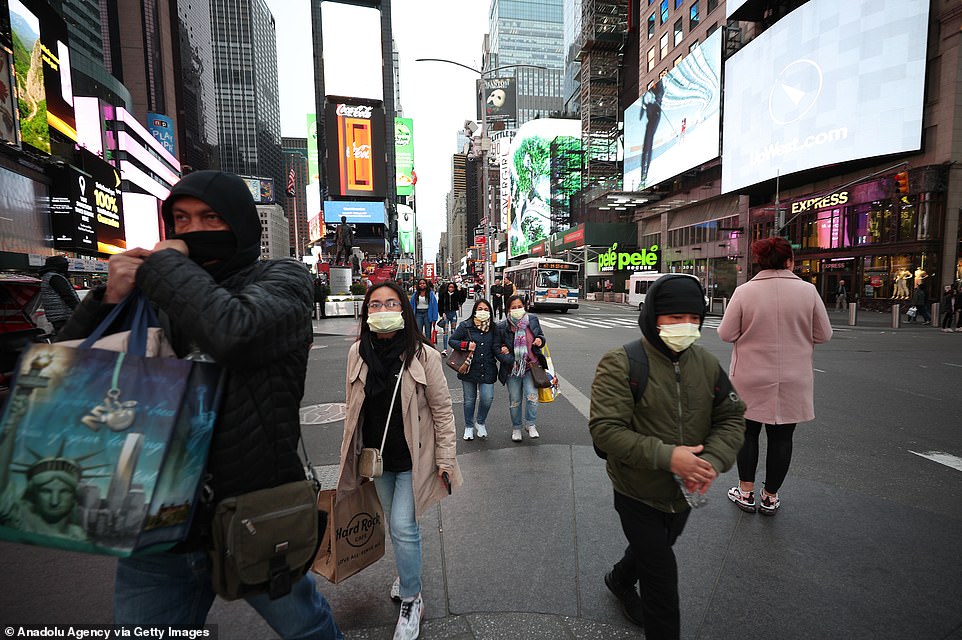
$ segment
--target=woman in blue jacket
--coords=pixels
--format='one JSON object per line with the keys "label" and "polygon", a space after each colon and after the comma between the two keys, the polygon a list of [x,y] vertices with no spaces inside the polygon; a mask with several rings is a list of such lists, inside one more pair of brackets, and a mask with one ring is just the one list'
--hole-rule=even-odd
{"label": "woman in blue jacket", "polygon": [[431,285],[427,280],[422,278],[418,281],[416,289],[410,300],[410,302],[415,313],[417,327],[431,343],[433,327],[439,316],[438,309],[438,302]]}
{"label": "woman in blue jacket", "polygon": [[475,303],[470,317],[459,324],[450,336],[448,344],[450,348],[473,353],[472,362],[466,372],[458,372],[458,378],[462,381],[465,424],[463,439],[469,441],[474,439],[476,428],[478,438],[483,440],[487,438],[485,420],[493,400],[494,384],[498,377],[498,363],[496,355],[497,330],[491,318],[491,305],[487,300],[479,299]]}
{"label": "woman in blue jacket", "polygon": [[527,313],[524,301],[521,296],[515,295],[507,299],[508,317],[498,325],[499,341],[497,358],[502,363],[499,372],[499,380],[508,387],[509,395],[509,406],[512,423],[512,442],[522,442],[522,426],[526,421],[528,437],[534,439],[540,435],[536,427],[538,400],[538,390],[534,384],[530,368],[531,360],[544,362],[540,351],[545,344],[545,338],[537,316]]}

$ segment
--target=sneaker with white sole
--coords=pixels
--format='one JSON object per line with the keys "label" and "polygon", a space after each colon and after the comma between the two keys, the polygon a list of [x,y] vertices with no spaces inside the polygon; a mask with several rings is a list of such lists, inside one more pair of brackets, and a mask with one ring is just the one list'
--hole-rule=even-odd
{"label": "sneaker with white sole", "polygon": [[474,440],[474,427],[466,427],[464,431],[463,438],[466,441],[470,441]]}
{"label": "sneaker with white sole", "polygon": [[540,435],[535,425],[528,425],[527,430],[528,436],[533,439],[539,438]]}
{"label": "sneaker with white sole", "polygon": [[478,438],[483,440],[488,438],[487,437],[486,425],[479,423],[476,426],[476,433]]}
{"label": "sneaker with white sole", "polygon": [[390,599],[400,602],[401,601],[400,592],[400,581],[399,577],[396,577],[391,587],[390,592]]}
{"label": "sneaker with white sole", "polygon": [[754,493],[753,491],[747,492],[740,491],[740,487],[736,486],[728,490],[728,498],[742,510],[748,513],[756,513],[756,503]]}
{"label": "sneaker with white sole", "polygon": [[758,508],[759,513],[769,516],[773,516],[780,507],[780,501],[777,495],[772,496],[763,492],[761,498]]}
{"label": "sneaker with white sole", "polygon": [[521,429],[514,429],[512,432],[511,440],[514,442],[521,442],[522,440],[522,433]]}
{"label": "sneaker with white sole", "polygon": [[419,637],[420,626],[424,611],[423,600],[419,593],[413,600],[407,601],[402,600],[400,612],[393,638],[395,640],[413,640]]}

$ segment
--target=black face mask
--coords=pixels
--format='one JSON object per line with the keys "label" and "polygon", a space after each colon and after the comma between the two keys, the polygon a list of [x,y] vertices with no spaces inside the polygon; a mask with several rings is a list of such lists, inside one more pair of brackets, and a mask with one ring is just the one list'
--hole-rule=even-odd
{"label": "black face mask", "polygon": [[206,231],[192,232],[178,235],[173,237],[187,243],[189,259],[207,268],[215,265],[210,263],[226,262],[237,253],[237,241],[233,231]]}

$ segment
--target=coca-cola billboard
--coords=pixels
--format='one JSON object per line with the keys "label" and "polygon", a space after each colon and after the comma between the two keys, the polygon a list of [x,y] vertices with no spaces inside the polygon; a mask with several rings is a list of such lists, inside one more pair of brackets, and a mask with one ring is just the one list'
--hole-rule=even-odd
{"label": "coca-cola billboard", "polygon": [[356,99],[329,98],[326,110],[327,155],[330,195],[337,196],[384,198],[387,192],[385,140],[385,119],[381,103]]}

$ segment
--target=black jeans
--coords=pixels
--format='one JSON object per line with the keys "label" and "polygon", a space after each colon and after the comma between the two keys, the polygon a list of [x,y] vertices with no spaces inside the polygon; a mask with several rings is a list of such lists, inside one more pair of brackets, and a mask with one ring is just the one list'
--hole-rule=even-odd
{"label": "black jeans", "polygon": [[644,616],[645,637],[649,640],[677,640],[680,636],[680,613],[677,566],[672,547],[684,528],[691,510],[675,513],[666,513],[614,491],[614,506],[619,515],[628,546],[622,559],[614,565],[615,578],[619,583],[627,585],[638,581]]}
{"label": "black jeans", "polygon": [[500,319],[504,316],[503,309],[503,302],[500,296],[494,295],[492,302],[493,307],[491,315],[491,319],[493,320],[496,318]]}
{"label": "black jeans", "polygon": [[[768,443],[766,466],[766,476],[764,487],[770,494],[777,494],[789,470],[793,448],[793,435],[796,424],[771,425],[765,424]],[[759,454],[759,439],[762,423],[746,419],[746,429],[744,443],[737,457],[737,467],[740,481],[754,483]]]}

